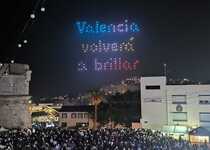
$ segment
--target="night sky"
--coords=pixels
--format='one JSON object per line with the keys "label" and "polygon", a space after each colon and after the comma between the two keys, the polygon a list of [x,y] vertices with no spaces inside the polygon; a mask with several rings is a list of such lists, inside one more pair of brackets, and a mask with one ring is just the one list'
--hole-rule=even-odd
{"label": "night sky", "polygon": [[[46,10],[44,13],[39,11],[40,7],[38,9],[35,20],[28,27],[24,34],[20,34],[24,25],[34,7],[37,0],[15,0],[2,6],[1,15],[2,15],[1,42],[2,47],[1,49],[0,62],[9,62],[12,58],[18,63],[24,63],[29,64],[32,70],[32,77],[30,94],[33,96],[51,96],[78,93],[83,92],[89,89],[98,87],[119,81],[124,78],[137,75],[142,76],[163,75],[163,63],[167,63],[168,69],[168,76],[171,78],[187,78],[197,81],[206,81],[210,80],[210,10],[210,4],[207,0],[197,1],[163,1],[133,0],[121,1],[107,0],[103,1],[97,0],[46,0],[45,5]],[[136,22],[140,25],[141,31],[135,35],[135,46],[136,52],[129,59],[140,59],[140,64],[136,71],[126,72],[113,71],[111,72],[101,72],[97,73],[92,71],[82,72],[77,72],[77,63],[82,58],[80,52],[81,39],[85,38],[78,34],[74,26],[76,21],[83,21],[94,22],[97,20],[108,24],[113,23],[120,23],[126,19]],[[126,39],[131,35],[123,35],[100,37],[112,41],[122,38]],[[23,48],[17,48],[17,42],[26,39],[29,41]],[[91,40],[97,40],[99,37],[91,37]]]}

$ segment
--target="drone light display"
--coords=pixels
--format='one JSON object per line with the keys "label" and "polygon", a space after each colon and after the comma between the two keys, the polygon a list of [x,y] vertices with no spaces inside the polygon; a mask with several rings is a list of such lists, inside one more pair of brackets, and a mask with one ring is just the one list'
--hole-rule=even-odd
{"label": "drone light display", "polygon": [[102,33],[112,33],[121,32],[119,33],[126,32],[139,32],[140,30],[139,26],[134,22],[129,23],[128,20],[126,20],[122,23],[116,24],[106,24],[99,21],[97,21],[93,24],[91,24],[86,21],[77,21],[76,24],[78,30],[80,34],[89,33],[97,33],[95,34]]}
{"label": "drone light display", "polygon": [[[133,35],[132,36],[123,41],[121,40],[116,40],[112,42],[108,42],[104,39],[97,39],[97,41],[89,41],[89,39],[88,39],[84,42],[81,43],[81,53],[83,56],[87,56],[84,54],[89,54],[89,55],[102,53],[104,57],[102,59],[96,56],[91,60],[91,63],[85,62],[81,60],[78,64],[77,67],[78,67],[78,71],[82,72],[89,71],[102,72],[109,71],[134,71],[136,70],[138,66],[140,61],[137,59],[129,60],[125,58],[122,57],[124,56],[105,56],[105,54],[118,53],[123,53],[134,54],[130,52],[135,52],[134,44],[135,38]],[[128,33],[125,35],[129,36],[129,33],[135,33],[140,31],[140,28],[137,23],[133,22],[129,22],[128,20],[124,20],[122,23],[116,24],[106,24],[102,22],[98,21],[95,21],[95,23],[89,23],[86,21],[78,21],[75,23],[76,25],[77,32],[82,35],[87,34],[92,34],[90,35],[99,34],[106,34],[106,37],[109,36],[112,38],[113,34]],[[109,34],[106,33],[110,33],[110,36]]]}
{"label": "drone light display", "polygon": [[113,52],[119,52],[126,51],[124,52],[128,51],[127,52],[131,51],[135,51],[134,46],[133,48],[134,44],[133,42],[134,38],[135,37],[131,37],[128,41],[120,42],[105,42],[101,40],[98,40],[98,42],[88,43],[83,43],[81,44],[82,52],[86,53],[90,52],[88,53],[94,53],[96,52],[101,53],[106,52],[104,53]]}
{"label": "drone light display", "polygon": [[112,70],[119,71],[129,71],[136,70],[138,63],[139,65],[139,60],[135,60],[132,62],[127,61],[129,60],[123,59],[120,57],[118,58],[109,58],[107,61],[103,62],[99,60],[96,57],[94,60],[94,70],[97,71],[114,71]]}

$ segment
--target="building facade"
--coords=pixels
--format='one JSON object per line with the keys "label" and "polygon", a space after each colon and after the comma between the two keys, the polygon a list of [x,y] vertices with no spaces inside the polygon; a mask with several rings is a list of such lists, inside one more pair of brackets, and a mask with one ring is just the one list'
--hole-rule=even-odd
{"label": "building facade", "polygon": [[93,106],[88,106],[88,105],[86,106],[62,106],[62,107],[59,111],[59,126],[64,127],[82,127],[93,128],[93,118],[91,116],[91,112],[95,111],[94,110]]}
{"label": "building facade", "polygon": [[164,125],[173,126],[185,126],[189,128],[201,127],[210,128],[210,85],[203,85],[199,84],[193,85],[167,85],[166,81],[166,77],[141,77],[141,103],[142,117],[141,122],[143,127],[147,128],[158,129],[162,129]]}

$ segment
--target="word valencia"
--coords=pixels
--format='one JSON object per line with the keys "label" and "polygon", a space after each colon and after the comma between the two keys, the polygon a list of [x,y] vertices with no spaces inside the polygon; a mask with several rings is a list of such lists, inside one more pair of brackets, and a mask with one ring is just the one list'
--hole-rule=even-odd
{"label": "word valencia", "polygon": [[140,29],[137,23],[133,22],[129,23],[128,20],[126,20],[122,23],[116,24],[108,24],[102,23],[98,21],[95,22],[95,24],[91,24],[86,21],[78,21],[76,22],[76,26],[80,34],[89,33],[95,33],[93,34],[102,33],[113,33],[120,32],[118,33],[129,32],[133,33],[135,32],[139,32],[140,30]]}

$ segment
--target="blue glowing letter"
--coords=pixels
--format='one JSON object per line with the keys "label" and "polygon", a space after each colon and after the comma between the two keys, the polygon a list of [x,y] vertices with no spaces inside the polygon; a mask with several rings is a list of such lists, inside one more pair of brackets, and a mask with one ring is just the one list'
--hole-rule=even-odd
{"label": "blue glowing letter", "polygon": [[78,30],[81,34],[84,33],[85,29],[86,22],[84,21],[82,22],[76,22],[76,23]]}
{"label": "blue glowing letter", "polygon": [[136,23],[132,23],[130,26],[131,33],[132,32],[139,32],[140,30],[137,24]]}
{"label": "blue glowing letter", "polygon": [[93,27],[91,25],[87,25],[85,31],[87,33],[94,33]]}
{"label": "blue glowing letter", "polygon": [[107,32],[107,28],[105,24],[101,24],[100,27],[100,32],[102,33]]}

